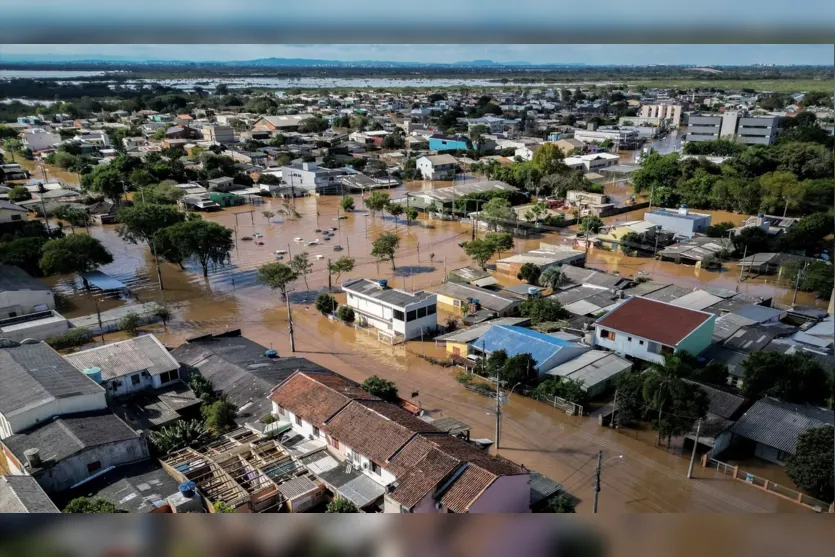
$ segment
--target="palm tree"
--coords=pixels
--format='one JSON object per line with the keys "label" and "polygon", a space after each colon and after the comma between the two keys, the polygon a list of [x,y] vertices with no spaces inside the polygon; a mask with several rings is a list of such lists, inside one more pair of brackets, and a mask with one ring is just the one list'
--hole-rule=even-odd
{"label": "palm tree", "polygon": [[669,404],[679,395],[685,384],[681,379],[689,374],[690,368],[677,354],[665,354],[663,364],[652,364],[645,373],[643,388],[643,397],[649,404],[652,409],[658,411],[657,426],[658,433],[657,444],[661,442],[661,421],[665,404]]}
{"label": "palm tree", "polygon": [[561,281],[562,273],[560,268],[555,266],[556,267],[550,267],[544,270],[540,276],[539,281],[540,285],[544,287],[549,288],[554,291],[558,288]]}

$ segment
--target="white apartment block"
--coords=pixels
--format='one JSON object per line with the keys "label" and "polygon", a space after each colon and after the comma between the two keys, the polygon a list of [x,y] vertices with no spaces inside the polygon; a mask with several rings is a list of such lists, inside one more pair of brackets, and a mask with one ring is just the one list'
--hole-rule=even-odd
{"label": "white apartment block", "polygon": [[421,291],[413,292],[390,288],[385,280],[375,281],[367,279],[354,279],[341,284],[347,295],[348,306],[356,312],[356,321],[360,324],[374,327],[391,337],[399,336],[406,340],[416,338],[433,331],[437,328],[437,298],[435,294]]}

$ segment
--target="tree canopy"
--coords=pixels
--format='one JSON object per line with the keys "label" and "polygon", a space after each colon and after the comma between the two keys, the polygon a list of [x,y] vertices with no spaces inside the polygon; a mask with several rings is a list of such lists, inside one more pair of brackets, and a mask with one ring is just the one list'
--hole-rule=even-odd
{"label": "tree canopy", "polygon": [[798,487],[807,491],[826,502],[832,502],[835,495],[835,489],[833,485],[833,433],[833,426],[828,425],[823,427],[810,429],[802,433],[798,438],[794,454],[790,456],[786,464],[786,473]]}
{"label": "tree canopy", "polygon": [[109,251],[97,239],[85,234],[75,234],[62,238],[49,240],[43,246],[41,250],[40,268],[46,274],[68,274],[93,271],[100,266],[111,263],[113,258]]}
{"label": "tree canopy", "polygon": [[772,396],[788,402],[823,405],[831,395],[830,379],[826,371],[814,360],[803,354],[784,354],[768,351],[752,352],[742,363],[743,377],[742,391],[745,396],[756,399],[766,396]]}
{"label": "tree canopy", "polygon": [[140,203],[133,206],[120,209],[117,218],[119,224],[118,233],[123,240],[133,243],[145,242],[153,249],[153,240],[156,232],[182,222],[185,220],[185,215],[172,206],[149,203]]}
{"label": "tree canopy", "polygon": [[363,390],[386,401],[393,402],[397,401],[398,397],[398,390],[394,382],[373,375],[365,379],[361,386]]}
{"label": "tree canopy", "polygon": [[395,234],[386,232],[381,234],[372,244],[372,248],[371,255],[381,261],[390,261],[392,266],[392,270],[396,270],[395,263],[395,255],[396,251],[399,246],[400,238]]}

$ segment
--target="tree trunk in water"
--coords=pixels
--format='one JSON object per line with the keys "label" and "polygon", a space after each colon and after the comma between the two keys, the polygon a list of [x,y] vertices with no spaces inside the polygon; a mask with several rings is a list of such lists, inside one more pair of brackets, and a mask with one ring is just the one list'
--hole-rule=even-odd
{"label": "tree trunk in water", "polygon": [[208,265],[206,264],[202,264],[203,274],[204,278],[207,278],[208,276]]}
{"label": "tree trunk in water", "polygon": [[392,256],[391,261],[393,271],[396,271],[395,262],[393,257]]}

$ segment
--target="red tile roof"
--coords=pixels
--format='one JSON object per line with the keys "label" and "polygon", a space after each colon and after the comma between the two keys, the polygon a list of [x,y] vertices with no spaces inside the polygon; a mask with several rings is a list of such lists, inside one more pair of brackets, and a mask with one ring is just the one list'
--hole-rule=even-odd
{"label": "red tile roof", "polygon": [[391,458],[388,464],[388,468],[395,476],[399,478],[407,473],[413,466],[427,455],[431,451],[435,449],[435,446],[423,436],[419,436],[414,437]]}
{"label": "red tile roof", "polygon": [[662,302],[640,297],[632,297],[595,323],[597,325],[651,340],[669,346],[674,347],[700,325],[713,316],[707,313],[675,306]]}
{"label": "red tile roof", "polygon": [[461,513],[468,512],[471,505],[495,480],[496,476],[480,467],[471,465],[464,471],[441,497],[440,502],[450,510],[456,513]]}
{"label": "red tile roof", "polygon": [[440,483],[461,465],[460,461],[436,449],[432,449],[409,470],[403,477],[399,478],[399,483],[396,489],[391,494],[392,498],[407,508],[412,508],[429,493],[435,490]]}
{"label": "red tile roof", "polygon": [[352,382],[336,374],[310,374],[297,372],[277,387],[269,397],[283,408],[288,410],[302,419],[317,426],[321,426],[326,420],[338,412],[353,400],[358,399],[379,400],[364,391]]}

